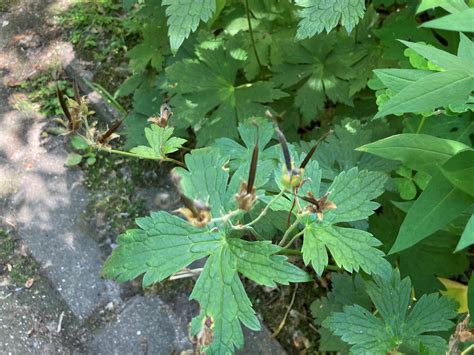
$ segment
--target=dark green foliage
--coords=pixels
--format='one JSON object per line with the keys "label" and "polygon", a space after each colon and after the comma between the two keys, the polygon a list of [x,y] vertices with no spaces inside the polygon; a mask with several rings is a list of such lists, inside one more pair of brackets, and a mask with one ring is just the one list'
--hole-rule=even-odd
{"label": "dark green foliage", "polygon": [[[110,12],[127,11],[125,39],[134,36],[140,40],[127,48],[130,76],[118,89],[114,96],[131,97],[131,109],[124,121],[124,151],[98,145],[88,137],[86,147],[74,147],[84,152],[99,150],[180,165],[174,171],[183,206],[179,216],[161,211],[137,220],[138,228],[126,230],[104,268],[104,275],[123,282],[143,275],[144,287],[165,279],[197,260],[207,258],[190,298],[199,301],[201,313],[192,320],[192,332],[204,341],[200,350],[212,354],[227,354],[244,345],[241,325],[259,330],[259,322],[240,276],[269,287],[326,277],[331,272],[332,291],[311,306],[321,338],[316,350],[361,353],[439,353],[447,350],[446,334],[455,315],[455,302],[436,293],[443,289],[439,276],[467,285],[471,271],[467,256],[473,244],[473,120],[474,50],[469,19],[474,23],[473,11],[463,0],[435,3],[398,0],[272,1],[209,0],[189,1],[123,1],[124,10],[117,10],[115,2],[106,2]],[[161,124],[162,104],[169,104],[173,113]],[[202,339],[207,331],[213,335],[212,344]],[[468,305],[472,309],[472,280]],[[300,166],[310,151],[313,156]],[[72,163],[83,160],[77,153]],[[98,22],[108,26],[106,16]],[[311,149],[323,137],[320,146]]]}

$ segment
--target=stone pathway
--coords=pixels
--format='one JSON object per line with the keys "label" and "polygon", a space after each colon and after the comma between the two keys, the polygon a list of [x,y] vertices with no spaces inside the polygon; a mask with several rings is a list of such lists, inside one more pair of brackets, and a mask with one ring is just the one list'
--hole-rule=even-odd
{"label": "stone pathway", "polygon": [[[96,241],[92,237],[94,232],[83,219],[88,200],[86,191],[82,185],[82,171],[75,169],[66,169],[63,165],[66,156],[65,139],[56,136],[43,141],[42,134],[46,119],[22,102],[18,83],[59,63],[73,74],[78,68],[70,65],[74,58],[71,46],[61,40],[61,31],[52,20],[57,12],[66,10],[74,0],[19,0],[8,11],[0,14],[0,228],[12,230],[41,268],[30,290],[22,287],[13,291],[0,283],[0,354],[67,354],[71,353],[98,354],[169,354],[193,349],[187,335],[190,318],[197,313],[196,305],[187,301],[187,295],[181,293],[174,297],[150,296],[134,296],[130,299],[123,299],[121,289],[114,282],[102,280],[99,275],[104,258]],[[270,338],[268,330],[261,333],[246,333],[246,347],[241,354],[285,354],[280,346]]]}

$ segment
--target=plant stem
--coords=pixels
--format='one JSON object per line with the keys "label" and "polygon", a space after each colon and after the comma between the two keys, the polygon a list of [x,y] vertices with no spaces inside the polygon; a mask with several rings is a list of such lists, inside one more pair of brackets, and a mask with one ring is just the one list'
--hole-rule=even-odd
{"label": "plant stem", "polygon": [[238,227],[237,228],[237,229],[241,228],[242,229],[246,227],[249,227],[255,224],[264,217],[270,208],[271,205],[278,199],[283,195],[286,190],[284,189],[282,190],[281,190],[279,194],[275,195],[269,202],[262,211],[257,218],[245,225]]}
{"label": "plant stem", "polygon": [[103,151],[111,153],[135,158],[144,159],[154,160],[165,161],[173,163],[182,167],[185,167],[184,163],[181,162],[172,158],[166,157],[162,159],[154,158],[149,158],[145,157],[129,152],[118,150],[117,149],[105,148],[100,146],[96,146],[96,147],[99,151]]}
{"label": "plant stem", "polygon": [[426,116],[423,116],[419,124],[417,129],[416,134],[419,134],[424,125],[426,120]]}
{"label": "plant stem", "polygon": [[281,240],[278,244],[280,246],[281,246],[286,242],[289,237],[291,232],[298,226],[299,222],[299,218],[297,218],[290,226],[286,231]]}
{"label": "plant stem", "polygon": [[166,157],[165,158],[161,160],[163,161],[167,161],[175,164],[180,166],[181,167],[186,168],[185,164],[182,162],[172,158]]}
{"label": "plant stem", "polygon": [[294,235],[292,239],[284,246],[283,245],[283,249],[285,249],[289,247],[294,241],[302,235],[304,234],[304,230],[301,230],[301,231]]}
{"label": "plant stem", "polygon": [[325,269],[333,271],[342,271],[343,269],[335,265],[327,265],[325,268]]}
{"label": "plant stem", "polygon": [[256,46],[255,40],[251,23],[249,6],[248,1],[249,0],[245,0],[246,14],[250,36],[254,52],[257,62],[261,70],[263,68],[257,51]]}
{"label": "plant stem", "polygon": [[283,248],[276,254],[289,255],[294,255],[299,256],[301,255],[301,251],[297,249],[289,249]]}

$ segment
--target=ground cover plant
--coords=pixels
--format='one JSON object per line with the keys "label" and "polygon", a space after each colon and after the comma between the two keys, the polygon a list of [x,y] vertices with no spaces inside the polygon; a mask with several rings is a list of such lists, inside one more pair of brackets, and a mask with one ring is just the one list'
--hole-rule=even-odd
{"label": "ground cover plant", "polygon": [[[474,69],[474,3],[465,1],[341,0],[284,1],[214,0],[185,1],[123,0],[123,14],[140,40],[128,51],[130,77],[113,93],[114,99],[132,97],[132,106],[126,116],[101,131],[75,86],[69,96],[58,86],[57,95],[64,113],[64,133],[72,135],[72,146],[81,151],[69,165],[94,164],[102,152],[174,165],[172,175],[183,206],[173,213],[157,211],[136,220],[136,226],[118,237],[118,246],[104,265],[104,276],[122,282],[141,277],[144,288],[183,271],[198,277],[190,297],[198,302],[201,310],[190,325],[199,351],[209,354],[228,354],[243,346],[242,326],[258,331],[260,323],[244,285],[250,280],[269,289],[279,284],[330,282],[330,292],[310,302],[317,333],[313,344],[304,345],[312,352],[331,351],[346,353],[467,353],[474,347],[469,314],[474,308],[474,285],[471,259],[474,241],[474,153],[472,147],[474,132]],[[191,262],[205,259],[203,270],[187,270]]]}

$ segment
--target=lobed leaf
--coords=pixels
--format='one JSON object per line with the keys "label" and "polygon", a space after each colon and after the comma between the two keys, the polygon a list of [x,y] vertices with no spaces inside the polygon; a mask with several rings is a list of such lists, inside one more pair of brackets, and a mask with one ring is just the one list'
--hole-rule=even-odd
{"label": "lobed leaf", "polygon": [[377,309],[377,315],[358,305],[345,306],[342,312],[336,312],[324,321],[323,325],[327,327],[349,344],[353,345],[350,350],[354,353],[388,353],[399,350],[401,348],[417,352],[422,345],[431,352],[444,352],[447,347],[446,340],[436,335],[425,335],[426,332],[439,331],[445,331],[452,327],[453,323],[449,320],[456,316],[456,306],[454,302],[437,294],[423,295],[411,310],[411,284],[409,279],[400,280],[400,273],[396,270],[390,278],[374,277],[374,281],[366,283],[367,292]]}
{"label": "lobed leaf", "polygon": [[207,22],[213,15],[216,9],[216,0],[181,0],[177,1],[169,0],[163,0],[162,5],[167,6],[166,13],[168,17],[168,34],[170,38],[170,44],[172,52],[175,54],[181,45],[188,36],[197,29],[200,21]]}
{"label": "lobed leaf", "polygon": [[329,33],[333,28],[337,26],[339,21],[346,29],[350,33],[364,15],[365,9],[365,3],[361,0],[335,0],[331,1],[323,0],[297,0],[295,4],[305,9],[299,11],[300,20],[296,37],[298,39],[303,39],[311,37],[326,30]]}
{"label": "lobed leaf", "polygon": [[203,326],[206,318],[210,317],[212,322],[213,340],[209,348],[200,350],[209,354],[223,354],[234,353],[235,348],[242,348],[244,340],[240,322],[252,330],[260,330],[260,323],[237,273],[236,261],[229,247],[224,246],[218,249],[209,257],[203,270],[196,283],[190,298],[198,301],[201,309],[201,314],[193,319],[191,326],[193,334],[197,334]]}
{"label": "lobed leaf", "polygon": [[328,258],[327,249],[329,250],[337,265],[350,272],[362,270],[369,274],[387,275],[391,267],[387,260],[384,259],[384,253],[374,247],[380,246],[382,244],[369,233],[364,231],[351,228],[346,228],[329,225],[325,226],[313,223],[305,228],[303,245],[302,249],[303,259],[306,265],[311,263],[317,274],[321,275],[328,264]]}
{"label": "lobed leaf", "polygon": [[237,268],[240,273],[259,284],[267,286],[274,287],[276,283],[287,285],[291,282],[303,282],[310,281],[311,277],[305,272],[287,261],[287,257],[282,255],[273,255],[280,251],[281,247],[273,244],[269,241],[253,242],[249,242],[244,240],[232,238],[228,240],[230,250],[236,259]]}
{"label": "lobed leaf", "polygon": [[145,136],[150,146],[139,146],[132,148],[130,152],[144,158],[153,159],[165,159],[167,154],[173,153],[180,149],[187,140],[176,137],[172,137],[174,129],[170,127],[163,128],[153,124],[150,128],[145,128]]}
{"label": "lobed leaf", "polygon": [[119,246],[113,250],[112,254],[107,260],[103,269],[104,276],[115,279],[119,282],[129,281],[143,274],[143,286],[145,287],[160,281],[187,266],[192,262],[206,256],[219,246],[221,242],[221,237],[205,228],[196,228],[180,218],[163,211],[153,213],[148,217],[136,219],[140,229],[131,229],[119,237],[117,241]]}

